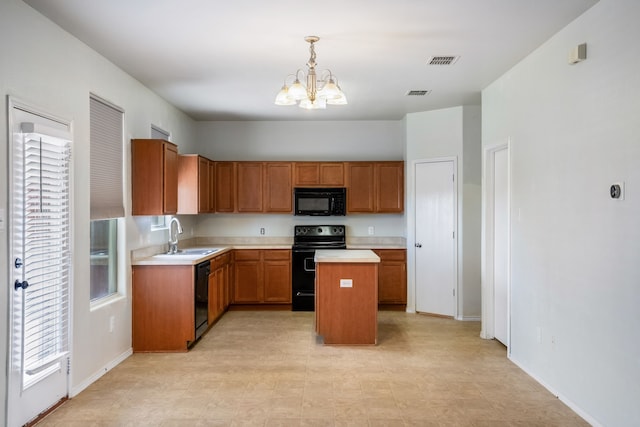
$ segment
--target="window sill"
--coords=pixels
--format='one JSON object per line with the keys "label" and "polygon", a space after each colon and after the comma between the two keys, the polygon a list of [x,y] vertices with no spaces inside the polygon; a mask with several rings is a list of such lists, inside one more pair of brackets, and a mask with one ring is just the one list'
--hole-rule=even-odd
{"label": "window sill", "polygon": [[90,311],[95,311],[100,309],[106,306],[114,304],[124,300],[126,300],[126,296],[119,293],[116,293],[109,296],[98,299],[94,301],[91,301],[90,306]]}

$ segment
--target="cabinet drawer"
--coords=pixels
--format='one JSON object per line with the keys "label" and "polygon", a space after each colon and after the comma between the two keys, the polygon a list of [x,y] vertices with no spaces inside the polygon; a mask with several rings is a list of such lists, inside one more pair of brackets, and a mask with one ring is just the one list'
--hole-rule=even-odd
{"label": "cabinet drawer", "polygon": [[374,251],[381,259],[381,261],[395,260],[400,261],[404,261],[406,258],[406,250],[402,249],[374,249]]}
{"label": "cabinet drawer", "polygon": [[267,260],[290,260],[291,256],[291,251],[287,250],[264,250],[264,259]]}
{"label": "cabinet drawer", "polygon": [[237,261],[256,261],[260,260],[260,250],[235,250],[234,253],[234,259]]}

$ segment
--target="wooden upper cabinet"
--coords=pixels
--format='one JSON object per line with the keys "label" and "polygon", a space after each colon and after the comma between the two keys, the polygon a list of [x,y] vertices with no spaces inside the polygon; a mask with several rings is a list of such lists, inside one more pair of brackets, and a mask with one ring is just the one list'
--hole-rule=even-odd
{"label": "wooden upper cabinet", "polygon": [[263,162],[238,162],[236,174],[237,179],[236,184],[236,204],[237,212],[251,212],[258,213],[263,211]]}
{"label": "wooden upper cabinet", "polygon": [[345,184],[345,170],[344,163],[340,162],[294,162],[294,187],[343,187]]}
{"label": "wooden upper cabinet", "polygon": [[352,213],[400,213],[404,211],[404,161],[396,162],[348,162],[347,167],[347,212]]}
{"label": "wooden upper cabinet", "polygon": [[178,207],[178,150],[177,146],[167,141],[158,139],[132,139],[131,143],[132,155],[131,173],[132,177],[132,215],[164,215],[177,213]]}
{"label": "wooden upper cabinet", "polygon": [[236,162],[215,162],[215,208],[216,212],[234,212],[236,203],[235,202]]}
{"label": "wooden upper cabinet", "polygon": [[373,162],[349,162],[347,165],[347,212],[352,213],[371,213],[375,212],[375,183],[374,179],[375,175],[375,167]]}
{"label": "wooden upper cabinet", "polygon": [[292,164],[287,162],[269,162],[264,165],[265,172],[264,187],[264,212],[269,212],[290,213],[293,211],[292,186]]}
{"label": "wooden upper cabinet", "polygon": [[178,214],[196,214],[213,212],[211,200],[210,175],[210,160],[198,155],[179,155],[178,188]]}
{"label": "wooden upper cabinet", "polygon": [[376,212],[383,213],[402,213],[404,210],[404,162],[377,162],[375,165],[376,192]]}
{"label": "wooden upper cabinet", "polygon": [[216,211],[215,206],[215,189],[216,191],[215,182],[215,161],[208,161],[209,179],[209,212],[213,213]]}

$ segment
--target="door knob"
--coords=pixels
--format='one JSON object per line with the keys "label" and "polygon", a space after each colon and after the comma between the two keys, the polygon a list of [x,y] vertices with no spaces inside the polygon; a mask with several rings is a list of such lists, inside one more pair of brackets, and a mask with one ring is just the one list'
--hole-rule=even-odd
{"label": "door knob", "polygon": [[16,279],[14,284],[15,290],[18,290],[19,288],[26,289],[29,285],[29,284],[26,280],[22,282]]}
{"label": "door knob", "polygon": [[416,242],[415,247],[420,248],[422,247],[421,243],[417,243]]}

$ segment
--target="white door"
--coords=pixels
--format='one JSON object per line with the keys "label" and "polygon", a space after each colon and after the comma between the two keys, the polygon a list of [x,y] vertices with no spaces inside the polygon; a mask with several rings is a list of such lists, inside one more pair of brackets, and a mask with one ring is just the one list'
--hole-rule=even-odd
{"label": "white door", "polygon": [[10,309],[10,356],[8,360],[8,377],[7,415],[9,427],[21,426],[30,421],[68,395],[68,358],[70,309],[69,302],[70,280],[70,156],[71,140],[70,125],[27,111],[28,108],[11,99],[9,112],[11,132],[10,145],[10,175],[10,257],[11,288]]}
{"label": "white door", "polygon": [[494,337],[504,344],[508,345],[508,223],[508,149],[504,148],[493,153],[493,205],[493,227],[494,233],[493,246],[494,312]]}
{"label": "white door", "polygon": [[456,285],[457,281],[456,266],[456,235],[455,231],[456,203],[455,166],[452,160],[415,163],[415,247],[416,311],[453,317],[456,313]]}

